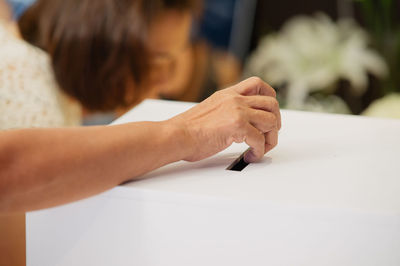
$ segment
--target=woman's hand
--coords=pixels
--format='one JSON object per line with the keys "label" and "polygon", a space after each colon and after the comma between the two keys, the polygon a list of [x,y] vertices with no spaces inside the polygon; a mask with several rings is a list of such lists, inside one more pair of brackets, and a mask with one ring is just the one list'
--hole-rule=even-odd
{"label": "woman's hand", "polygon": [[247,162],[255,162],[276,145],[281,121],[279,109],[274,90],[258,78],[251,78],[230,88],[217,92],[208,99],[189,110],[167,121],[155,122],[135,122],[116,126],[46,129],[33,129],[0,131],[0,213],[23,212],[57,205],[94,195],[128,180],[137,178],[150,171],[167,164],[181,160],[196,161],[212,155],[228,147],[234,142],[246,142],[252,149],[244,156]]}
{"label": "woman's hand", "polygon": [[186,112],[179,115],[168,121],[184,129],[186,140],[182,143],[187,147],[193,147],[188,152],[184,159],[188,161],[195,161],[200,160],[215,154],[230,146],[234,142],[238,143],[245,142],[252,148],[245,155],[246,162],[254,162],[259,160],[269,151],[277,145],[278,139],[278,131],[281,127],[281,117],[275,91],[267,84],[258,78],[253,77],[229,88],[217,92],[207,99]]}

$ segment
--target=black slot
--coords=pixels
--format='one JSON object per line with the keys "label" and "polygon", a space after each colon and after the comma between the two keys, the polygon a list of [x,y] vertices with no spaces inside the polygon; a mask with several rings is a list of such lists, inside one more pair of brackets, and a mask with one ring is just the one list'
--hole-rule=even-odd
{"label": "black slot", "polygon": [[241,171],[250,164],[246,162],[245,163],[244,157],[245,153],[244,153],[234,161],[226,170],[237,171]]}

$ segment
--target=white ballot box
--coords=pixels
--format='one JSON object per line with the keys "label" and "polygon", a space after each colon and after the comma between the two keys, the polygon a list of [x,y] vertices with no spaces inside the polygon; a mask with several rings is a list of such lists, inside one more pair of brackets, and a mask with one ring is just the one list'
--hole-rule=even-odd
{"label": "white ballot box", "polygon": [[[241,171],[231,171],[225,169],[248,148],[243,144],[234,145],[213,157],[196,163],[178,162],[161,168],[146,175],[144,180],[124,184],[97,196],[71,204],[27,214],[27,266],[127,265],[148,266],[168,265],[179,266],[259,266],[346,266],[400,266],[400,121],[373,119],[353,116],[331,115],[290,111],[282,111],[282,129],[279,136],[279,145],[260,162],[249,165]],[[191,104],[175,102],[148,100],[115,122],[164,120],[189,108]]]}

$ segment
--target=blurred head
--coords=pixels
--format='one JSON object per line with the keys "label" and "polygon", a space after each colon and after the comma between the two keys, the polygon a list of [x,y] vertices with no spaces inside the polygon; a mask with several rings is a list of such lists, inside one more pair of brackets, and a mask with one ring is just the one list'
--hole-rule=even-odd
{"label": "blurred head", "polygon": [[192,18],[191,13],[169,10],[161,13],[150,25],[147,45],[150,57],[150,72],[149,79],[151,86],[156,88],[159,92],[174,85],[175,81],[178,64],[181,56],[185,56],[186,52],[190,52],[190,35]]}
{"label": "blurred head", "polygon": [[169,76],[173,74],[175,56],[188,46],[192,11],[196,10],[196,0],[40,0],[24,14],[19,23],[22,34],[26,40],[47,51],[51,58],[56,79],[63,90],[68,94],[82,103],[89,110],[109,110],[119,107],[129,106],[141,100],[146,93],[146,89],[167,81]]}

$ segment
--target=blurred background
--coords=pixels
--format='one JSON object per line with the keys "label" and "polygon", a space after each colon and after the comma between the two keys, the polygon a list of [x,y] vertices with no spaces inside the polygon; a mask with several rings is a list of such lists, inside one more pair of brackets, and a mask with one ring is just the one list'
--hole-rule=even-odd
{"label": "blurred background", "polygon": [[[255,75],[261,77],[277,90],[282,108],[311,111],[350,114],[359,114],[383,117],[400,118],[400,0],[311,0],[295,1],[283,0],[279,1],[257,0],[204,0],[201,15],[195,19],[192,31],[194,47],[200,59],[207,58],[206,62],[197,66],[208,71],[197,71],[200,81],[179,91],[158,95],[163,99],[190,101],[201,101],[219,88],[225,87],[244,78]],[[17,19],[34,0],[9,0]],[[86,124],[106,123],[114,118],[113,114],[106,117],[102,114],[85,118]]]}
{"label": "blurred background", "polygon": [[205,4],[205,10],[199,33],[208,39],[214,47],[226,49],[237,58],[241,66],[241,78],[256,75],[270,83],[278,92],[281,106],[285,108],[312,111],[351,114],[362,114],[372,116],[400,118],[400,0],[333,0],[325,1],[313,0],[295,1],[283,0],[279,1],[253,0],[225,0],[217,1],[207,0]]}
{"label": "blurred background", "polygon": [[250,57],[245,63],[246,74],[257,74],[273,83],[279,91],[284,106],[307,110],[340,113],[364,114],[372,116],[395,117],[399,118],[400,104],[399,94],[400,90],[400,0],[348,0],[326,1],[309,0],[297,2],[281,1],[258,1],[257,5],[249,55]]}

